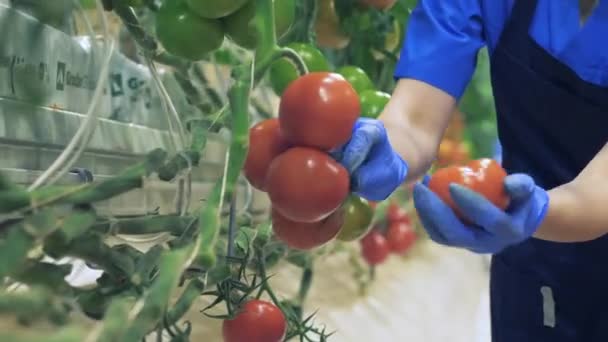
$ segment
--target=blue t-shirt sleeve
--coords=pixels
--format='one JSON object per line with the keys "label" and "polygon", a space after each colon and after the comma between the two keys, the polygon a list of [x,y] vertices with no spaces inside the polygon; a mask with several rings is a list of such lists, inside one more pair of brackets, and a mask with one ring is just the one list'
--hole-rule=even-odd
{"label": "blue t-shirt sleeve", "polygon": [[395,72],[395,78],[412,78],[429,84],[438,88],[459,99],[462,95],[473,74],[476,64],[477,53],[484,44],[482,18],[479,0],[419,0],[409,19],[404,45]]}

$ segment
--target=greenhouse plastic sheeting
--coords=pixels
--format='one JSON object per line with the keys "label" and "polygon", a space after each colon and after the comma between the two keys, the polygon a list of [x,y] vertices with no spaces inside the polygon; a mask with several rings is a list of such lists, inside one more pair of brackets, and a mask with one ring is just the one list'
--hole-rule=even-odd
{"label": "greenhouse plastic sheeting", "polygon": [[[103,57],[100,50],[90,54],[78,44],[76,40],[62,32],[37,22],[35,18],[16,10],[0,5],[0,71],[0,97],[32,102],[42,106],[85,113],[98,80]],[[101,113],[110,113],[110,93],[106,87],[97,109]]]}

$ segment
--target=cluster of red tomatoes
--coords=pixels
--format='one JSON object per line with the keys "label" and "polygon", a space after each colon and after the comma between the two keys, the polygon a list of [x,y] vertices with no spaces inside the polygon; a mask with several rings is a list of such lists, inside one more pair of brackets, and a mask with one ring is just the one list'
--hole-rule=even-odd
{"label": "cluster of red tomatoes", "polygon": [[303,76],[290,83],[281,97],[278,118],[261,122],[250,130],[250,146],[244,169],[245,176],[255,188],[267,192],[272,204],[273,229],[276,236],[290,247],[305,250],[311,249],[324,244],[337,236],[345,221],[345,208],[350,192],[350,178],[347,170],[331,157],[328,152],[340,147],[350,139],[353,127],[361,111],[359,98],[356,91],[344,77],[336,73],[314,72]]}
{"label": "cluster of red tomatoes", "polygon": [[386,217],[386,221],[384,225],[378,224],[360,241],[362,256],[369,265],[373,266],[378,265],[386,261],[391,254],[404,255],[410,251],[416,241],[417,237],[412,225],[411,219],[406,210],[393,203],[389,206]]}

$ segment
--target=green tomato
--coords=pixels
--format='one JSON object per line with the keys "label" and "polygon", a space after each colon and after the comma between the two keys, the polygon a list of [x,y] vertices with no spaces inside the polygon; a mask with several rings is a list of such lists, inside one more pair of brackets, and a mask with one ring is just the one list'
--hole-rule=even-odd
{"label": "green tomato", "polygon": [[382,112],[385,106],[387,105],[391,98],[391,95],[380,91],[372,90],[366,90],[360,94],[361,110],[361,116],[371,118],[377,118]]}
{"label": "green tomato", "polygon": [[156,31],[157,37],[167,51],[177,56],[191,60],[200,60],[207,54],[218,49],[222,45],[224,38],[224,32],[220,20],[215,20],[202,18],[190,11],[186,5],[180,2],[168,1],[158,10],[156,21]]}
{"label": "green tomato", "polygon": [[[255,26],[254,20],[256,9],[255,1],[251,1],[235,13],[223,19],[226,31],[229,38],[242,47],[249,49],[254,49],[257,44],[257,30]],[[285,35],[291,27],[295,19],[296,8],[296,4],[295,0],[274,0],[275,24],[276,34],[279,38]]]}
{"label": "green tomato", "polygon": [[[291,62],[284,58],[272,63],[269,73],[271,85],[277,95],[282,95],[288,85],[299,77],[296,67]],[[288,47],[295,51],[302,59],[310,72],[330,71],[330,66],[327,60],[320,50],[311,45],[303,43],[291,43],[285,47]]]}
{"label": "green tomato", "polygon": [[367,200],[355,195],[350,195],[350,196],[344,208],[344,223],[336,239],[343,241],[352,241],[357,240],[365,236],[371,227],[374,211]]}
{"label": "green tomato", "polygon": [[366,90],[375,89],[374,84],[364,70],[356,66],[344,66],[336,71],[340,74],[350,83],[359,95]]}
{"label": "green tomato", "polygon": [[[187,4],[195,13],[204,18],[213,19],[223,18],[235,12],[244,6],[250,0],[186,0]],[[170,2],[175,0],[165,0]],[[255,0],[251,0],[253,3]]]}

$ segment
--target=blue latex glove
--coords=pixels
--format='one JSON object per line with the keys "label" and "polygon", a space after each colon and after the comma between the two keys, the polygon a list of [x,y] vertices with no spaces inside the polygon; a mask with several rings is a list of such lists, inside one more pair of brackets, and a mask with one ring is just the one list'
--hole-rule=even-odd
{"label": "blue latex glove", "polygon": [[359,118],[355,125],[350,141],[338,150],[331,153],[333,157],[347,169],[351,176],[351,191],[368,200],[375,201],[380,201],[385,199],[398,187],[405,181],[408,169],[407,163],[395,152],[389,142],[385,128],[381,121],[368,118]]}
{"label": "blue latex glove", "polygon": [[504,182],[505,190],[512,200],[506,212],[495,206],[481,195],[465,187],[455,184],[450,184],[450,193],[456,205],[464,216],[468,218],[473,224],[467,225],[461,222],[452,210],[433,192],[426,185],[428,178],[425,182],[416,184],[414,190],[414,203],[422,223],[432,240],[443,245],[465,248],[477,253],[496,253],[511,245],[517,244],[531,237],[539,227],[547,212],[549,201],[548,193],[536,185],[534,181],[530,176],[523,174],[514,174],[506,177]]}

